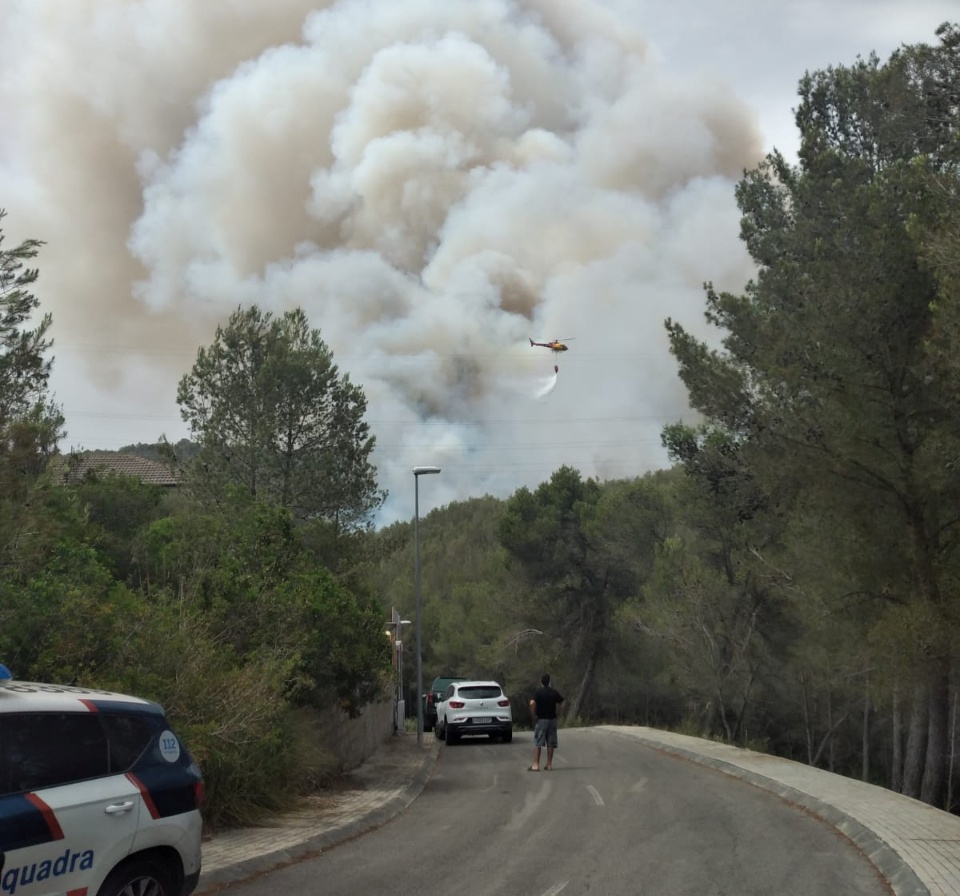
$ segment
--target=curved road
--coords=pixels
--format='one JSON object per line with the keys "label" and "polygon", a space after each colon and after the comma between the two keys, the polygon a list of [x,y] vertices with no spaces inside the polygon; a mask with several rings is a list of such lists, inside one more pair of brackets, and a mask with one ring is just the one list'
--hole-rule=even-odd
{"label": "curved road", "polygon": [[229,888],[230,896],[295,896],[320,893],[336,896],[448,896],[452,891],[485,896],[576,896],[580,894],[666,896],[819,896],[841,892],[848,896],[887,896],[890,892],[870,863],[836,830],[768,793],[713,770],[664,755],[606,730],[564,729],[552,772],[529,773],[530,737],[520,735],[509,746],[474,738],[444,749],[426,789],[407,811],[381,828],[317,856]]}

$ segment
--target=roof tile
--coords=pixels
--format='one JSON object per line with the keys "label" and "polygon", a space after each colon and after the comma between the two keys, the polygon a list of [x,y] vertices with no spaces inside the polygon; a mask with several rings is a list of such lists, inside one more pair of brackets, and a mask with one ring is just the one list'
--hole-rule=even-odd
{"label": "roof tile", "polygon": [[51,468],[56,482],[62,485],[74,485],[82,482],[86,475],[91,472],[121,475],[137,478],[142,484],[166,486],[175,486],[180,484],[180,478],[177,472],[159,462],[131,454],[109,451],[92,451],[57,456],[52,462]]}

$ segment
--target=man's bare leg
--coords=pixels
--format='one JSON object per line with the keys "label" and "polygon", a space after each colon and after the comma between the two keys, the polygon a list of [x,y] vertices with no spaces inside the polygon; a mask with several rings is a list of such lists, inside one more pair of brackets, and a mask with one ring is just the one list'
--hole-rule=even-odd
{"label": "man's bare leg", "polygon": [[548,770],[552,770],[552,765],[554,750],[555,748],[547,746],[547,751],[546,758],[547,760],[545,768]]}
{"label": "man's bare leg", "polygon": [[538,771],[541,753],[541,747],[534,747],[533,754],[533,761],[531,766],[531,770]]}

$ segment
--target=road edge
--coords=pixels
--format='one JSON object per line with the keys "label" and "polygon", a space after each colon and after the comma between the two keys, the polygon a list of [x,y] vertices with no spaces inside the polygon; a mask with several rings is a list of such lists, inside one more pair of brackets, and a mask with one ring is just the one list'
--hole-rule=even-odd
{"label": "road edge", "polygon": [[610,734],[637,741],[659,752],[691,761],[745,781],[807,811],[837,829],[853,843],[875,867],[897,896],[930,896],[930,892],[907,862],[885,841],[870,828],[833,806],[801,791],[732,763],[704,755],[633,732],[618,731],[612,728],[605,728]]}
{"label": "road edge", "polygon": [[228,886],[306,859],[382,826],[404,811],[422,792],[433,771],[439,752],[439,742],[435,742],[429,749],[424,750],[424,757],[412,780],[401,792],[376,808],[336,827],[319,833],[291,847],[266,852],[209,872],[202,872],[194,896],[214,893]]}

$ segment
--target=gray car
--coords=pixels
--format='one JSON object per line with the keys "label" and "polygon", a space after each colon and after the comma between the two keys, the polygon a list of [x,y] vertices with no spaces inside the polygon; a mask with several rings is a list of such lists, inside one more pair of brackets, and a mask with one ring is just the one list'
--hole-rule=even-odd
{"label": "gray car", "polygon": [[422,696],[424,725],[422,730],[427,731],[433,730],[436,722],[437,714],[436,710],[438,703],[442,700],[448,686],[452,683],[467,680],[462,676],[438,676],[432,683],[429,690]]}

